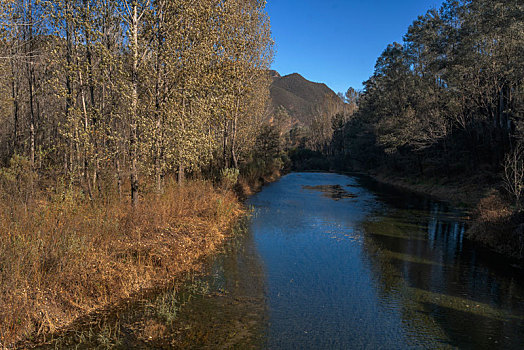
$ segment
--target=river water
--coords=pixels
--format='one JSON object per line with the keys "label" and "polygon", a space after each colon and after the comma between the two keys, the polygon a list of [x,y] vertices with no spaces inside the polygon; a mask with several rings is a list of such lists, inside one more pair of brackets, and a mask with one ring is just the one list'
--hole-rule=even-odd
{"label": "river water", "polygon": [[248,200],[254,214],[245,224],[246,229],[235,237],[208,265],[203,276],[191,276],[185,286],[166,290],[132,304],[88,330],[53,343],[58,347],[84,342],[85,347],[148,348],[210,348],[327,349],[454,349],[524,349],[524,272],[501,258],[470,243],[464,237],[466,226],[462,212],[430,199],[379,185],[364,177],[321,173],[293,173],[270,185]]}

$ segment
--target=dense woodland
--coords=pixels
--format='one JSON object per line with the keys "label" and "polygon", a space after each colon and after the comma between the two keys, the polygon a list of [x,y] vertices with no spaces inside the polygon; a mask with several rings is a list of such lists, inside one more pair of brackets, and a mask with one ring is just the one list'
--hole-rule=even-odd
{"label": "dense woodland", "polygon": [[351,116],[338,116],[333,121],[334,134],[328,154],[334,153],[334,168],[349,170],[370,170],[379,174],[395,174],[414,183],[429,180],[433,188],[448,186],[460,194],[462,188],[472,189],[480,197],[475,214],[476,222],[470,231],[470,236],[514,257],[524,257],[524,219],[521,212],[524,181],[524,2],[517,0],[446,0],[441,8],[431,10],[413,22],[404,38],[404,42],[389,44],[377,61],[374,73],[365,83],[365,90],[360,94],[349,93],[349,102],[358,100],[358,110]]}
{"label": "dense woodland", "polygon": [[[413,175],[446,176],[470,175],[485,170],[499,173],[509,166],[508,175],[522,178],[522,150],[521,141],[524,136],[524,4],[520,1],[469,0],[465,1],[448,0],[438,9],[431,10],[413,22],[404,38],[404,42],[390,44],[377,60],[374,73],[365,84],[365,89],[358,98],[358,111],[347,122],[336,124],[333,145],[336,153],[345,157],[345,164],[355,168],[375,168],[382,166],[390,170]],[[521,189],[514,188],[513,195],[518,195]]]}
{"label": "dense woodland", "polygon": [[232,187],[249,190],[250,183],[280,169],[278,135],[266,124],[270,77],[267,71],[273,55],[270,25],[263,0],[48,0],[0,0],[0,348],[48,334],[68,326],[77,318],[125,299],[145,289],[157,287],[198,266],[203,256],[213,253],[226,238],[232,226],[243,212]]}
{"label": "dense woodland", "polygon": [[180,182],[189,174],[215,175],[220,169],[237,168],[250,162],[267,103],[269,79],[266,73],[273,54],[269,20],[264,11],[265,2],[258,0],[146,0],[126,1],[78,0],[53,1],[39,0],[3,0],[1,5],[0,114],[0,162],[5,167],[0,178],[4,186],[27,197],[38,188],[54,188],[58,184],[78,187],[90,199],[117,193],[129,193],[135,204],[141,191],[162,191],[164,179],[170,174],[176,174]]}
{"label": "dense woodland", "polygon": [[421,191],[474,209],[474,222],[468,236],[513,257],[524,258],[524,213],[522,209],[524,190],[524,2],[516,0],[446,0],[440,8],[431,10],[416,19],[409,28],[402,43],[390,43],[377,60],[373,75],[365,82],[363,92],[351,88],[339,97],[345,104],[343,110],[322,121],[322,131],[331,128],[328,142],[318,142],[323,134],[311,126],[301,143],[288,142],[287,146],[293,169],[300,170],[361,171],[374,174],[379,180]]}

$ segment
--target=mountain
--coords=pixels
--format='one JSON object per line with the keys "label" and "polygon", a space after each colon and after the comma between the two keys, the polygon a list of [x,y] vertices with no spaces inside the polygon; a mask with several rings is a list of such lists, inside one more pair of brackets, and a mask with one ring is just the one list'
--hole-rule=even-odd
{"label": "mountain", "polygon": [[289,116],[289,127],[298,126],[304,126],[309,127],[314,119],[329,120],[337,113],[343,110],[344,104],[337,95],[326,84],[312,82],[306,79],[298,73],[282,76],[275,71],[269,71],[273,81],[270,88],[272,114],[275,115],[285,110]]}

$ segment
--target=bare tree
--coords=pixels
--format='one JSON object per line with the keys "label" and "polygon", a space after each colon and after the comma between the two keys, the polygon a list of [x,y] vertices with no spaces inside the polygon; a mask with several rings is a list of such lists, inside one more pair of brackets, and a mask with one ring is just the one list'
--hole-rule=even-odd
{"label": "bare tree", "polygon": [[521,210],[521,204],[524,187],[524,146],[519,142],[515,148],[510,152],[506,154],[503,165],[504,167],[503,179],[505,188],[509,194],[513,197],[517,210]]}

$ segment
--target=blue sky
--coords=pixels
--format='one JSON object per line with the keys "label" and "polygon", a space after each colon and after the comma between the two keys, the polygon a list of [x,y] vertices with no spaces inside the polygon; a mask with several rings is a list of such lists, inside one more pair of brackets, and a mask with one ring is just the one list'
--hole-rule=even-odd
{"label": "blue sky", "polygon": [[439,8],[443,0],[271,0],[267,0],[266,9],[271,19],[272,29],[276,52],[272,68],[284,75],[296,72],[313,81],[325,83],[336,92],[345,92],[350,86],[361,90],[363,81],[367,80],[372,73],[377,58],[390,42],[401,41],[409,26],[417,17],[432,8]]}

